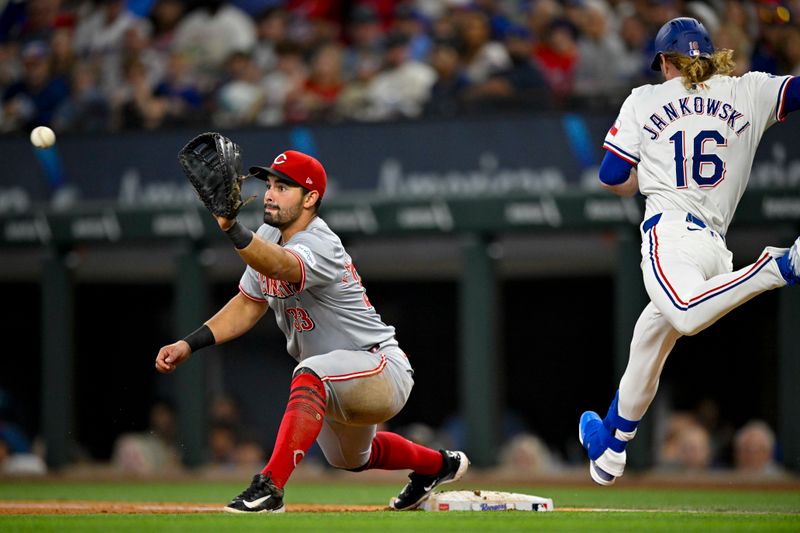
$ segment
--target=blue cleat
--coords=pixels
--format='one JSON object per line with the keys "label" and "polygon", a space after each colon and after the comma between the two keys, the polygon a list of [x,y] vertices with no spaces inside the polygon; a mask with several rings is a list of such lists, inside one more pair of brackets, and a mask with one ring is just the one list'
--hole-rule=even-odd
{"label": "blue cleat", "polygon": [[796,283],[800,282],[800,236],[798,238],[789,250],[783,255],[776,259],[781,272],[788,285],[792,285]]}
{"label": "blue cleat", "polygon": [[635,435],[639,424],[639,420],[629,420],[620,416],[618,411],[619,391],[617,391],[605,419],[601,419],[597,413],[592,411],[587,411],[582,414],[579,424],[579,439],[582,445],[586,450],[590,460],[590,475],[595,482],[604,486],[612,485],[618,477],[622,476],[626,463],[626,454],[625,449],[628,443]]}
{"label": "blue cleat", "polygon": [[[590,459],[590,476],[597,483],[604,486],[608,486],[614,484],[617,476],[613,475],[597,465],[596,460],[602,457],[605,453],[610,452],[615,453],[604,444],[609,433],[598,414],[592,411],[587,411],[582,414],[579,424],[579,439],[581,444],[586,450]],[[622,467],[624,470],[625,458],[625,453],[623,450],[622,455]]]}
{"label": "blue cleat", "polygon": [[602,433],[605,429],[602,423],[602,420],[596,412],[592,411],[586,411],[581,416],[579,424],[579,438],[580,442],[585,448],[590,459],[596,459],[604,450],[602,439]]}

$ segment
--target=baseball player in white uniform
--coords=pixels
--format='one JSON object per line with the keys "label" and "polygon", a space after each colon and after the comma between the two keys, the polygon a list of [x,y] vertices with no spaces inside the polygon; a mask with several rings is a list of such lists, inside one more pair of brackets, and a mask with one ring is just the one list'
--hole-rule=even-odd
{"label": "baseball player in white uniform", "polygon": [[623,474],[626,461],[626,445],[635,435],[637,427],[655,395],[663,366],[678,338],[702,331],[733,309],[764,291],[797,283],[800,278],[799,237],[789,249],[767,247],[754,263],[733,272],[732,256],[724,240],[736,208],[747,185],[755,151],[765,130],[800,107],[800,81],[790,76],[778,77],[756,72],[732,78],[733,63],[731,50],[715,50],[703,25],[693,18],[676,18],[663,25],[657,36],[653,69],[662,71],[664,83],[636,88],[622,105],[618,118],[604,140],[606,155],[601,165],[600,178],[606,188],[626,197],[641,192],[646,198],[646,210],[642,227],[642,274],[650,301],[640,316],[634,329],[628,365],[605,419],[590,410],[581,415],[578,437],[589,455],[591,478],[600,485],[610,485]]}
{"label": "baseball player in white uniform", "polygon": [[316,439],[330,465],[347,470],[385,469],[389,470],[410,469],[409,482],[391,506],[398,510],[416,509],[438,485],[461,479],[470,464],[465,453],[425,448],[391,432],[377,432],[377,425],[390,419],[403,409],[413,385],[411,364],[395,338],[395,328],[384,323],[368,299],[360,277],[339,238],[316,213],[328,182],[321,162],[303,153],[289,150],[277,156],[271,166],[250,167],[250,174],[267,182],[264,198],[264,223],[255,234],[236,220],[215,217],[247,265],[236,295],[204,325],[184,339],[160,349],[156,359],[156,369],[167,374],[186,361],[191,353],[203,347],[226,342],[249,331],[271,307],[278,325],[286,336],[288,353],[298,361],[290,387],[288,403],[269,462],[246,489],[224,508],[230,512],[283,512],[283,489],[291,474]]}

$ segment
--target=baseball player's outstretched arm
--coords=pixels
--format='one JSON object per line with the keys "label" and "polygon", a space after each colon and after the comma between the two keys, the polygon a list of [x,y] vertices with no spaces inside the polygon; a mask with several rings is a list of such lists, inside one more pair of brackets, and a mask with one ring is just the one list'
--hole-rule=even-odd
{"label": "baseball player's outstretched arm", "polygon": [[[260,319],[267,312],[268,306],[266,302],[256,302],[245,297],[240,293],[235,296],[205,324],[214,339],[208,344],[220,344],[238,337],[250,330]],[[172,344],[162,347],[157,354],[155,366],[160,373],[169,373],[175,370],[178,365],[186,361],[193,351],[186,340],[180,340]]]}
{"label": "baseball player's outstretched arm", "polygon": [[[265,241],[253,233],[252,241],[242,248],[235,249],[245,263],[260,273],[272,279],[286,281],[292,283],[298,283],[302,281],[302,270],[298,258],[277,244]],[[218,216],[214,216],[223,231],[228,232],[237,222],[233,219],[229,219]]]}
{"label": "baseball player's outstretched arm", "polygon": [[264,241],[256,235],[248,246],[237,251],[244,262],[260,273],[270,278],[295,283],[302,282],[302,272],[298,257],[276,244]]}
{"label": "baseball player's outstretched arm", "polygon": [[210,319],[206,323],[213,333],[217,345],[239,337],[251,329],[262,318],[269,308],[268,303],[254,301],[238,293]]}

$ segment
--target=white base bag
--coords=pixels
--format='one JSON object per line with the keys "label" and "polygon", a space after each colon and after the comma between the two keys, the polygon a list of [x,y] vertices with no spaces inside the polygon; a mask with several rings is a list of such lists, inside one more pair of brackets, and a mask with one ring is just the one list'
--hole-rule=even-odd
{"label": "white base bag", "polygon": [[553,511],[553,499],[524,494],[494,491],[474,490],[472,491],[447,491],[432,494],[420,507],[422,510],[435,512],[448,511],[527,511],[546,512]]}

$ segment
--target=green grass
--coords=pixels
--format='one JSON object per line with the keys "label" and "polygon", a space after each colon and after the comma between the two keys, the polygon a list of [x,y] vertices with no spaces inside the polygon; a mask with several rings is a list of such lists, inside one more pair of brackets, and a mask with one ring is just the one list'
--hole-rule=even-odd
{"label": "green grass", "polygon": [[798,531],[800,524],[796,517],[781,515],[751,516],[723,516],[711,514],[638,513],[392,513],[321,513],[245,516],[219,515],[175,515],[141,516],[119,515],[7,517],[0,518],[0,527],[5,532],[106,532],[122,533],[155,532],[242,532],[267,531],[330,532],[344,531],[353,533],[365,531],[487,531],[607,531],[611,532],[640,531],[654,532],[665,531]]}
{"label": "green grass", "polygon": [[[570,507],[632,510],[623,512],[489,513],[291,513],[280,515],[174,514],[162,515],[0,515],[0,532],[68,532],[228,532],[281,531],[326,532],[345,531],[349,533],[411,531],[422,533],[445,531],[606,531],[617,533],[627,531],[681,531],[800,531],[800,491],[778,490],[761,491],[725,490],[563,487],[504,487],[500,485],[481,488],[521,492],[553,498],[556,509]],[[199,481],[190,483],[104,483],[28,482],[0,483],[0,500],[80,500],[223,503],[243,488],[242,484]],[[397,484],[376,484],[358,485],[350,483],[310,484],[296,483],[287,492],[287,503],[386,504],[399,488]]]}
{"label": "green grass", "polygon": [[[800,513],[800,491],[763,491],[680,489],[607,488],[595,487],[559,487],[486,485],[480,488],[527,493],[552,498],[556,507],[669,510],[732,511]],[[199,481],[193,482],[146,483],[142,482],[64,483],[16,482],[12,484],[0,483],[0,500],[90,500],[107,501],[224,503],[243,489],[246,483],[224,483]],[[363,504],[386,504],[400,489],[402,484],[357,484],[340,482],[323,484],[293,483],[287,488],[286,503]]]}

